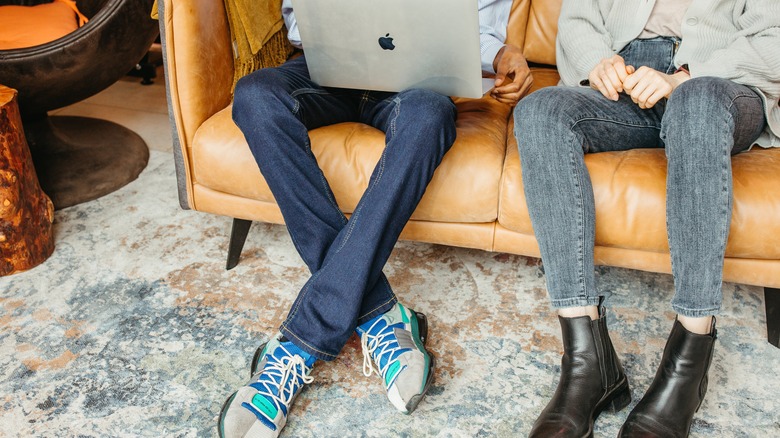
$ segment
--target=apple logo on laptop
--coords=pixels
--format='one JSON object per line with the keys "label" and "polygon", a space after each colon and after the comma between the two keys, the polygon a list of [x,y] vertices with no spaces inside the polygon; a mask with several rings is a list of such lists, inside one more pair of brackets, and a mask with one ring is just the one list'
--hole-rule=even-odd
{"label": "apple logo on laptop", "polygon": [[385,50],[391,50],[395,49],[395,45],[393,43],[393,38],[391,38],[388,32],[384,37],[380,37],[378,40],[380,47]]}

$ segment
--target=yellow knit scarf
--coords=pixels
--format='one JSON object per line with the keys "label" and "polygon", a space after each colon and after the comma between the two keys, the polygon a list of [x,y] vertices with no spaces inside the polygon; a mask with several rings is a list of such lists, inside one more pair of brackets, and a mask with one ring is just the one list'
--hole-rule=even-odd
{"label": "yellow knit scarf", "polygon": [[[232,90],[240,78],[258,69],[280,65],[288,59],[294,49],[286,37],[286,31],[281,14],[281,0],[224,0],[233,45],[234,63],[234,78]],[[155,0],[151,13],[152,18],[158,19],[158,13],[157,0]]]}
{"label": "yellow knit scarf", "polygon": [[280,65],[288,58],[294,49],[287,39],[283,20],[281,14],[281,0],[224,0],[233,44],[234,60],[234,86],[238,79],[258,69]]}

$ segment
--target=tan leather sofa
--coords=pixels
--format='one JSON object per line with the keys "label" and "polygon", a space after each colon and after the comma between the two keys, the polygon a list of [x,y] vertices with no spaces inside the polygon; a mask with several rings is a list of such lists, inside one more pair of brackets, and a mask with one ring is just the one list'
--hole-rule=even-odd
{"label": "tan leather sofa", "polygon": [[[235,265],[251,221],[282,223],[283,218],[237,126],[231,121],[231,90],[233,67],[230,36],[223,0],[159,1],[160,15],[181,207],[235,218],[228,265]],[[401,236],[405,239],[540,257],[524,199],[518,152],[512,131],[511,108],[488,97],[476,100],[458,99],[458,139],[443,161],[420,204]],[[593,154],[586,157],[595,192],[597,220],[595,263],[669,274],[671,270],[665,223],[665,157],[662,149]],[[723,280],[765,287],[768,335],[776,347],[780,333],[780,226],[780,149],[756,149],[733,157],[734,207]],[[358,201],[384,145],[384,134],[359,123],[345,123],[311,130],[312,148],[344,212],[350,213]],[[534,89],[557,84],[554,43],[561,0],[516,0],[513,5],[507,42],[522,48],[528,60],[534,64]]]}

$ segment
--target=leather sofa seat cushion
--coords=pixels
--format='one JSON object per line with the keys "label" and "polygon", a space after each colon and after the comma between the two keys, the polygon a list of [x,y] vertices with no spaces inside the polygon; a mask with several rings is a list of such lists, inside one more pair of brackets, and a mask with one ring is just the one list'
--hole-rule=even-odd
{"label": "leather sofa seat cushion", "polygon": [[31,6],[0,6],[0,50],[9,50],[30,47],[47,43],[60,38],[78,29],[78,22],[76,14],[68,5],[60,2]]}
{"label": "leather sofa seat cushion", "polygon": [[[663,149],[636,149],[631,151],[590,154],[585,157],[593,185],[596,205],[596,246],[622,248],[655,252],[669,252],[665,217],[666,187],[666,158]],[[780,214],[780,190],[776,184],[780,169],[780,148],[766,149],[755,147],[751,150],[732,157],[734,202],[729,240],[726,250],[726,257],[775,260],[780,258],[780,247],[772,243],[780,233],[780,224],[776,219]],[[499,217],[499,222],[506,228],[526,234],[532,234],[532,228],[526,205],[516,141],[510,137],[502,184]]]}
{"label": "leather sofa seat cushion", "polygon": [[[530,94],[542,88],[550,86],[555,86],[560,82],[560,77],[556,69],[547,67],[532,67],[530,68],[533,78],[533,82],[528,94]],[[510,126],[509,132],[513,133],[513,128]]]}
{"label": "leather sofa seat cushion", "polygon": [[[442,162],[412,218],[425,221],[478,223],[495,221],[498,213],[498,190],[506,148],[506,122],[511,108],[490,98],[476,99],[455,99],[458,110],[457,140]],[[273,202],[273,197],[257,166],[241,132],[231,119],[232,107],[228,107],[208,119],[195,133],[190,152],[194,182],[220,192],[260,201]],[[359,123],[342,123],[310,131],[312,149],[333,191],[339,205],[346,214],[353,211],[367,185],[374,168],[383,150],[385,138],[381,131]]]}

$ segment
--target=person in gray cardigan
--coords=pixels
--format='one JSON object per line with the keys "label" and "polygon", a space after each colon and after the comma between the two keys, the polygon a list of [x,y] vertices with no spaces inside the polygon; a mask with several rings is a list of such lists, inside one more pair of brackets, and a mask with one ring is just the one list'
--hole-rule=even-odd
{"label": "person in gray cardigan", "polygon": [[532,437],[592,437],[594,421],[604,409],[620,410],[632,401],[628,381],[609,336],[602,299],[595,286],[594,264],[595,216],[594,195],[583,154],[639,148],[665,148],[667,159],[667,226],[675,288],[671,306],[677,315],[655,378],[620,430],[620,437],[687,437],[695,414],[704,398],[716,334],[715,317],[722,303],[722,269],[732,210],[731,156],[757,144],[765,147],[780,146],[780,3],[776,0],[564,0],[558,28],[557,59],[562,86],[545,88],[524,98],[515,109],[515,128],[522,164],[522,173],[529,212],[545,266],[547,289],[561,325],[564,351],[558,388],[530,431]]}

